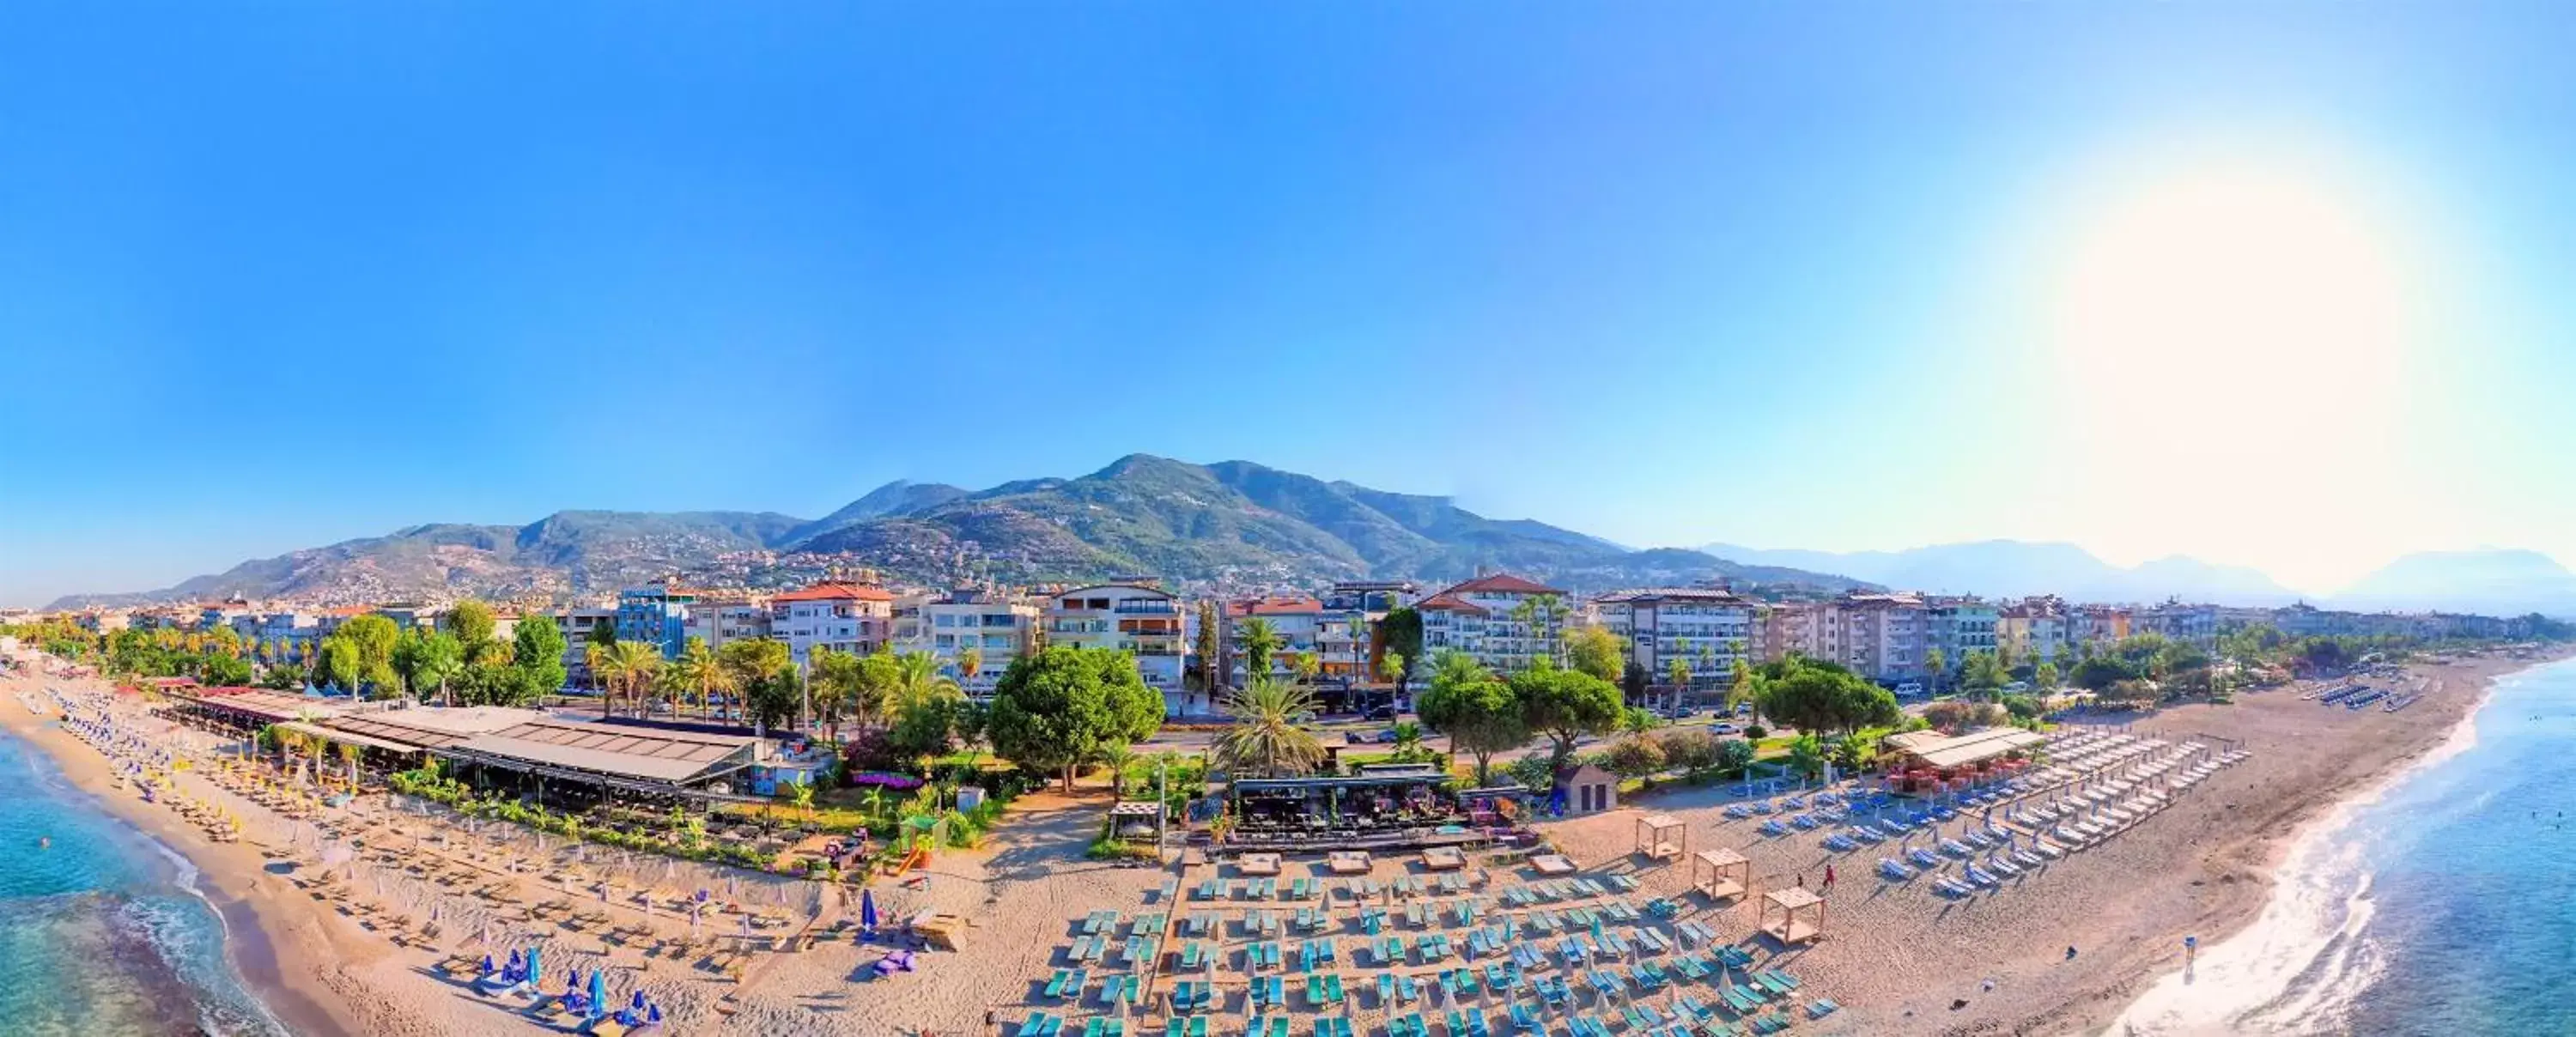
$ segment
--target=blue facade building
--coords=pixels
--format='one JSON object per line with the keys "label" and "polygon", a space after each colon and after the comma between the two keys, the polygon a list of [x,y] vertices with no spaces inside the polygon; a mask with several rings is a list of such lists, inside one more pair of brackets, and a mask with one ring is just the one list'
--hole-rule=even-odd
{"label": "blue facade building", "polygon": [[697,599],[694,594],[666,584],[630,588],[621,592],[616,613],[615,632],[619,641],[637,641],[656,645],[666,659],[677,658],[685,645],[690,607]]}

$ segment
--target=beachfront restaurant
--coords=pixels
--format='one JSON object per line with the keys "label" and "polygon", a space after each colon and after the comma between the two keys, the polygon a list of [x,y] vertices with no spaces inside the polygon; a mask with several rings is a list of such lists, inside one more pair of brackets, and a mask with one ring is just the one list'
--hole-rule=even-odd
{"label": "beachfront restaurant", "polygon": [[1224,798],[1234,823],[1226,845],[1232,849],[1371,848],[1465,844],[1492,840],[1520,813],[1518,799],[1527,793],[1515,786],[1460,793],[1449,788],[1453,776],[1432,764],[1365,765],[1354,775],[1234,780]]}
{"label": "beachfront restaurant", "polygon": [[701,805],[713,802],[762,802],[736,789],[759,759],[761,741],[754,737],[621,724],[546,719],[533,719],[503,729],[476,734],[435,750],[434,754],[474,780],[509,782],[577,809],[610,800]]}
{"label": "beachfront restaurant", "polygon": [[1882,759],[1889,784],[1899,792],[1932,793],[2006,776],[2023,766],[2029,754],[2045,744],[2046,737],[2036,732],[2012,727],[1995,727],[1948,737],[1928,730],[1890,735],[1882,743]]}

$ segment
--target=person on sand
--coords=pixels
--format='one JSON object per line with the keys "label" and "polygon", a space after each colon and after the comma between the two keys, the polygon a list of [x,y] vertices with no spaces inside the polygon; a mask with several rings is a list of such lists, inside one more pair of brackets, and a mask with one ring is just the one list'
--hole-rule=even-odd
{"label": "person on sand", "polygon": [[2071,961],[2075,959],[2077,955],[2077,950],[2074,946],[2070,945],[2066,948],[2065,957],[2066,961]]}
{"label": "person on sand", "polygon": [[1829,863],[1825,869],[1823,880],[1823,888],[1828,891],[1834,886],[1836,879],[1836,873],[1834,867]]}

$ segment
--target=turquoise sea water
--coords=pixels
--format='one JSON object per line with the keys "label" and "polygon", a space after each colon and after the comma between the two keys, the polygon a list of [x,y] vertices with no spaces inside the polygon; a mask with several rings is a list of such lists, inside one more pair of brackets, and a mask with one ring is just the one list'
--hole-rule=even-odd
{"label": "turquoise sea water", "polygon": [[[0,733],[0,1035],[283,1035],[284,1031],[245,988],[224,957],[224,923],[213,907],[194,892],[192,869],[149,837],[100,813],[94,802],[65,782],[43,755],[7,733]],[[0,708],[20,709],[16,701],[0,700]]]}
{"label": "turquoise sea water", "polygon": [[2245,933],[2202,952],[2190,972],[2160,982],[2123,1018],[2124,1029],[2135,1034],[2576,1035],[2576,660],[2507,676],[2465,731],[2433,759],[2328,823],[2291,854],[2263,919]]}

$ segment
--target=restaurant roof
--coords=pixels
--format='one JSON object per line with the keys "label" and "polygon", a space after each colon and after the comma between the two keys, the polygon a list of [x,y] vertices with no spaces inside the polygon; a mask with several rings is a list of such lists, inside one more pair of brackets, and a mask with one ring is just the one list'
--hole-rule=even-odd
{"label": "restaurant roof", "polygon": [[551,721],[530,721],[497,731],[475,735],[449,746],[448,751],[670,783],[685,783],[700,778],[757,742],[756,738]]}
{"label": "restaurant roof", "polygon": [[1919,743],[1902,749],[1928,766],[1939,768],[1956,767],[1980,762],[2045,743],[2045,736],[2018,728],[2000,727],[1970,733],[1930,743]]}
{"label": "restaurant roof", "polygon": [[328,742],[357,745],[362,747],[402,753],[422,752],[423,746],[400,743],[372,736],[362,732],[322,726],[302,721],[286,721],[275,726]]}

